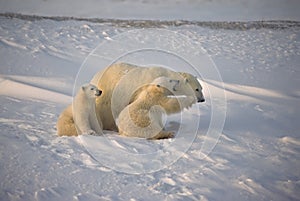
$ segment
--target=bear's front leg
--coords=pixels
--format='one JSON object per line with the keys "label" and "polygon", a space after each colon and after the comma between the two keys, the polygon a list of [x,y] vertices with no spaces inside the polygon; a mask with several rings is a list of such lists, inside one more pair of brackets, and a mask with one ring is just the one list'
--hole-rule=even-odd
{"label": "bear's front leg", "polygon": [[180,98],[179,101],[180,103],[182,108],[187,108],[187,109],[191,107],[195,102],[196,104],[196,100],[195,96],[186,96],[188,97]]}
{"label": "bear's front leg", "polygon": [[163,103],[162,106],[165,110],[167,114],[172,114],[181,112],[184,108],[188,108],[192,106],[195,102],[196,104],[196,98],[193,96],[189,96],[185,97],[168,97],[166,102]]}
{"label": "bear's front leg", "polygon": [[77,113],[76,115],[75,113],[75,118],[74,118],[76,126],[76,128],[78,132],[78,134],[87,134],[91,135],[96,133],[91,126],[89,121],[88,114],[83,114]]}

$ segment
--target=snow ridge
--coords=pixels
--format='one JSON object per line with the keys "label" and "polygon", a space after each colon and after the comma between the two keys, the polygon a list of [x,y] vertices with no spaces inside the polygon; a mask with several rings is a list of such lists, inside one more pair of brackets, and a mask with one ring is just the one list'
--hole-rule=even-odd
{"label": "snow ridge", "polygon": [[129,20],[115,19],[93,18],[74,17],[68,16],[49,16],[35,15],[31,15],[16,13],[0,13],[0,16],[8,18],[14,18],[31,21],[47,20],[62,21],[82,21],[94,23],[105,23],[120,27],[150,28],[163,28],[167,26],[176,26],[174,27],[189,25],[194,25],[202,27],[207,27],[213,29],[219,29],[240,30],[263,29],[261,28],[270,29],[287,29],[293,27],[300,27],[300,21],[284,20],[273,20],[251,21],[207,21],[173,20]]}

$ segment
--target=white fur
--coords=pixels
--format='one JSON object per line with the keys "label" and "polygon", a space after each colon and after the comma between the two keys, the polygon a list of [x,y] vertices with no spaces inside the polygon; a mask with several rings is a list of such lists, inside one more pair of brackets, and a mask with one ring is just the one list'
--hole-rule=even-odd
{"label": "white fur", "polygon": [[101,135],[103,133],[102,130],[102,125],[99,124],[97,118],[95,110],[95,100],[98,95],[99,97],[101,93],[99,89],[95,86],[91,84],[88,84],[81,87],[78,92],[74,99],[73,104],[73,113],[75,125],[78,135],[83,134]]}
{"label": "white fur", "polygon": [[[180,97],[181,107],[177,104],[172,107],[164,107],[164,110],[169,114],[181,112],[183,108],[189,107],[198,102],[203,102],[204,98],[202,92],[202,88],[199,82],[195,76],[187,73],[176,72],[166,68],[158,67],[143,67],[125,63],[118,63],[110,66],[95,74],[95,75],[91,81],[91,83],[102,89],[104,93],[101,97],[96,99],[96,110],[98,119],[103,125],[103,129],[118,131],[115,121],[118,117],[120,113],[131,101],[132,95],[137,89],[146,84],[149,84],[157,78],[163,76],[172,79],[181,79],[185,78],[185,82],[183,82],[177,87],[176,96],[184,96],[189,97],[186,101],[184,97]],[[188,96],[195,96],[195,101],[191,101],[192,98]],[[62,126],[62,129],[69,130],[66,126]]]}
{"label": "white fur", "polygon": [[173,132],[169,132],[163,130],[165,122],[163,122],[163,115],[166,114],[165,108],[173,107],[175,105],[179,103],[181,107],[189,107],[195,100],[195,96],[190,96],[182,98],[177,98],[175,95],[178,87],[180,87],[181,82],[184,82],[183,79],[177,80],[166,77],[159,77],[153,81],[150,85],[146,85],[143,87],[136,100],[135,100],[130,104],[125,107],[121,112],[118,118],[117,123],[119,129],[120,135],[123,135],[131,137],[137,137],[151,139],[155,139],[168,138],[174,136]]}

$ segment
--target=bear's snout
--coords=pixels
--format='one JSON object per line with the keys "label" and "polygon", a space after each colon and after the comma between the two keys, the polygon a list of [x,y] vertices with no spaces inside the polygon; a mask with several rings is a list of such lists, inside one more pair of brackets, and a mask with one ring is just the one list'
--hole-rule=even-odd
{"label": "bear's snout", "polygon": [[98,96],[100,96],[102,93],[102,91],[100,90],[98,90],[95,95]]}
{"label": "bear's snout", "polygon": [[203,98],[198,98],[198,102],[205,102],[205,99]]}

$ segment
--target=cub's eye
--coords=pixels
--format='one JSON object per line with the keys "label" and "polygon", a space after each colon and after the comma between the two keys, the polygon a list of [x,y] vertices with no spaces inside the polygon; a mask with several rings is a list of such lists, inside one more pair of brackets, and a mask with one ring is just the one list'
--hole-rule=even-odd
{"label": "cub's eye", "polygon": [[196,91],[198,92],[199,90],[197,87]]}
{"label": "cub's eye", "polygon": [[89,90],[94,90],[94,88],[92,88]]}

